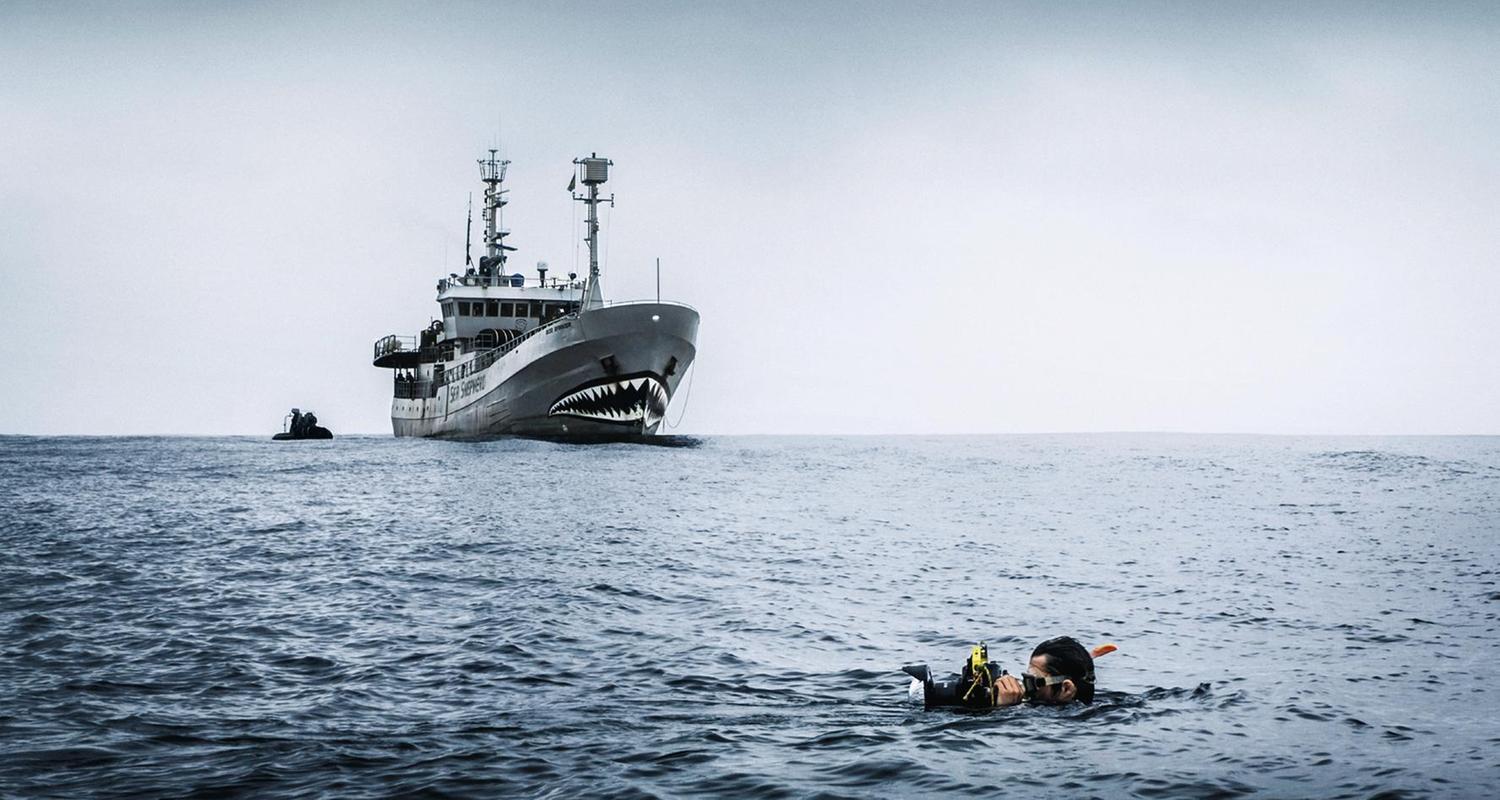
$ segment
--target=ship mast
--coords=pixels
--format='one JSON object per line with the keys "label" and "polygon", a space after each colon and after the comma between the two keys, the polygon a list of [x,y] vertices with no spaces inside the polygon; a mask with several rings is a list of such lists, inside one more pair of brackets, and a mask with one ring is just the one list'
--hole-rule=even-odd
{"label": "ship mast", "polygon": [[[583,301],[583,311],[603,305],[598,258],[598,220],[597,207],[600,202],[608,202],[612,207],[614,200],[613,194],[602,200],[599,196],[599,186],[608,180],[608,167],[612,165],[611,161],[594,153],[590,157],[573,160],[579,171],[575,178],[580,177],[587,189],[587,195],[572,194],[574,200],[584,202],[588,208],[586,241],[589,248],[589,274]],[[570,194],[575,187],[575,183],[570,182]]]}
{"label": "ship mast", "polygon": [[482,180],[485,185],[484,202],[482,213],[485,225],[485,257],[481,258],[481,274],[502,274],[507,257],[505,252],[516,250],[503,242],[510,232],[501,226],[501,211],[508,202],[505,196],[509,190],[500,188],[505,178],[510,161],[497,158],[497,149],[489,149],[489,159],[478,160]]}

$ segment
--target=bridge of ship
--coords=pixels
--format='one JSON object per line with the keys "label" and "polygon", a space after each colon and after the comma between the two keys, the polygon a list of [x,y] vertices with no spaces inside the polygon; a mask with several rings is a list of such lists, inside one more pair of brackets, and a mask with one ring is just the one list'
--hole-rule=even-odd
{"label": "bridge of ship", "polygon": [[414,336],[388,335],[376,342],[373,362],[376,367],[395,369],[414,369],[421,364],[451,361],[464,352],[502,347],[555,320],[578,311],[583,299],[583,284],[575,280],[544,279],[527,280],[521,275],[492,275],[472,273],[463,276],[455,275],[438,281],[437,288],[442,322]]}

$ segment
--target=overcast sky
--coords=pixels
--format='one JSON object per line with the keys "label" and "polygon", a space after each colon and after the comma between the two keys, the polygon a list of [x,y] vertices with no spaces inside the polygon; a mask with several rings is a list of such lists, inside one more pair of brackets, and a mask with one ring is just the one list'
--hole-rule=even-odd
{"label": "overcast sky", "polygon": [[653,258],[661,257],[663,293],[702,312],[698,361],[670,411],[687,433],[927,433],[1145,430],[1286,433],[1500,433],[1500,12],[1494,4],[1089,4],[536,3],[532,4],[0,3],[0,354],[9,375],[0,402],[0,433],[272,433],[290,406],[312,407],[335,432],[389,432],[390,372],[370,366],[371,343],[385,333],[413,334],[435,314],[434,280],[462,267],[466,198],[480,188],[475,160],[498,141],[511,165],[513,265],[576,269],[577,210],[565,190],[574,157],[596,151],[615,160],[605,238],[607,295],[622,301],[654,294]]}

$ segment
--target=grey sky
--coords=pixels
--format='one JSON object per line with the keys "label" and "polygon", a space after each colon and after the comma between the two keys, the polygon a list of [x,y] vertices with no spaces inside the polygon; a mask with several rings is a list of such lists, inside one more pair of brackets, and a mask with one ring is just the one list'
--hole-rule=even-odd
{"label": "grey sky", "polygon": [[389,332],[412,334],[432,317],[434,280],[462,267],[465,198],[478,187],[475,159],[503,133],[513,199],[506,216],[520,267],[575,268],[576,210],[564,191],[574,157],[596,151],[616,161],[606,236],[606,293],[619,300],[653,295],[652,259],[663,259],[663,294],[701,310],[700,348],[682,431],[712,433],[856,433],[1156,430],[1310,433],[1500,433],[1500,154],[1500,13],[1492,6],[1131,4],[627,4],[441,5],[437,10],[368,4],[1,4],[0,20],[0,352],[11,376],[0,409],[0,433],[269,433],[289,406],[313,407],[335,432],[389,432],[390,372],[369,366],[371,342]]}

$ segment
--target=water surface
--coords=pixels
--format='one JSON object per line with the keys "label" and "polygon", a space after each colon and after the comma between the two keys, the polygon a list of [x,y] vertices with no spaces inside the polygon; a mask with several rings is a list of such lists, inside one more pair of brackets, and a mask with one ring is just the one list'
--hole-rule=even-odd
{"label": "water surface", "polygon": [[[1492,438],[1306,438],[1122,435],[964,438],[707,438],[696,447],[570,446],[528,441],[461,443],[364,438],[288,443],[229,438],[0,438],[0,796],[258,796],[729,795],[871,797],[1009,792],[1074,797],[1380,796],[1457,797],[1487,794],[1499,783],[1500,440]],[[1018,669],[1035,643],[1061,633],[1122,648],[1099,662],[1100,698],[1092,707],[961,714],[908,707],[904,662],[955,668],[977,638]]]}

